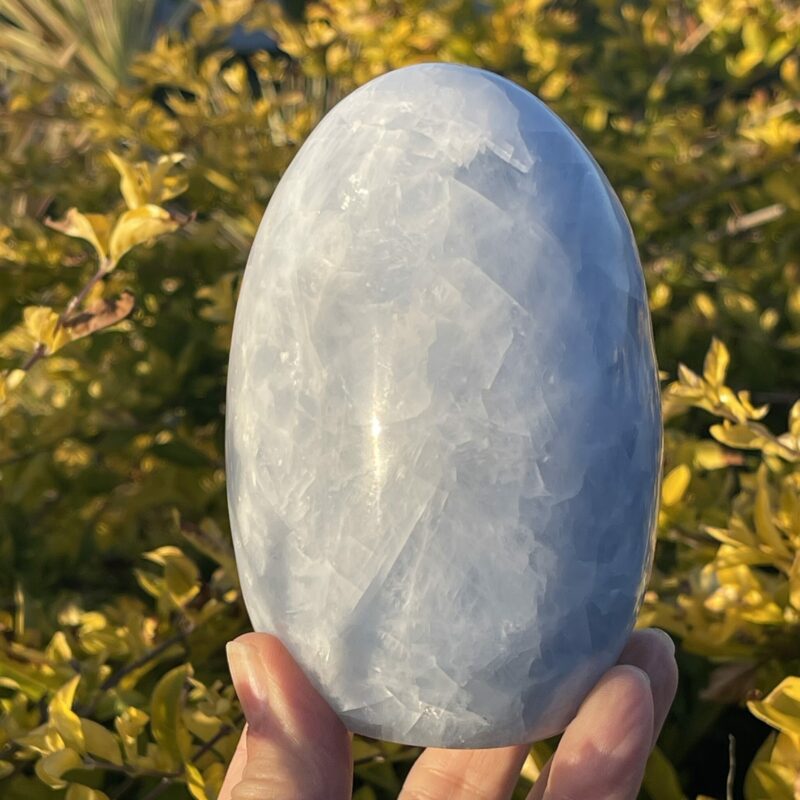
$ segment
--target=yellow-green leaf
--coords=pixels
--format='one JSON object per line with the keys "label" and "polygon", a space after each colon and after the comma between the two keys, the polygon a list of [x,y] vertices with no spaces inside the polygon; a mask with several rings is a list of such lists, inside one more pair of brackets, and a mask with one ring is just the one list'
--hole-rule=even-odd
{"label": "yellow-green leaf", "polygon": [[531,783],[535,783],[538,779],[544,766],[551,757],[553,753],[553,748],[545,741],[532,744],[524,763],[520,775]]}
{"label": "yellow-green leaf", "polygon": [[704,379],[713,387],[723,386],[730,360],[729,352],[726,347],[721,341],[714,337],[711,344],[704,361],[703,374]]}
{"label": "yellow-green leaf", "polygon": [[800,399],[794,403],[789,412],[789,432],[794,436],[800,438]]}
{"label": "yellow-green leaf", "polygon": [[651,800],[685,800],[685,796],[682,791],[676,770],[659,747],[655,747],[648,760],[643,781],[643,787]]}
{"label": "yellow-green leaf", "polygon": [[124,200],[129,209],[135,209],[147,203],[149,198],[149,182],[146,170],[141,168],[142,165],[130,163],[110,150],[107,155],[114,166],[120,174],[120,190]]}
{"label": "yellow-green leaf", "polygon": [[141,733],[149,721],[149,716],[143,711],[133,706],[127,709],[115,719],[115,727],[121,739],[127,760],[134,760],[138,753],[137,741]]}
{"label": "yellow-green leaf", "polygon": [[68,784],[61,776],[72,770],[80,768],[83,764],[81,757],[74,749],[66,748],[44,756],[35,763],[35,772],[41,781],[54,789],[62,789]]}
{"label": "yellow-green leaf", "polygon": [[172,167],[185,159],[184,153],[174,153],[159,157],[157,164],[150,171],[150,201],[156,203],[160,203],[173,198],[185,191],[188,186],[188,178],[184,175],[168,175]]}
{"label": "yellow-green leaf", "polygon": [[760,449],[767,441],[764,436],[757,431],[744,424],[732,423],[726,420],[721,424],[712,425],[709,430],[714,439],[730,447],[740,449]]}
{"label": "yellow-green leaf", "polygon": [[73,207],[68,210],[64,218],[60,220],[52,220],[48,217],[44,222],[51,228],[72,237],[86,240],[94,247],[101,260],[106,258],[108,254],[109,240],[112,219],[109,215],[95,214],[85,214]]}
{"label": "yellow-green leaf", "polygon": [[788,769],[782,765],[769,763],[779,735],[773,733],[768,736],[758,751],[750,766],[746,775],[744,788],[746,800],[796,800],[792,785],[794,781],[794,770]]}
{"label": "yellow-green leaf", "polygon": [[45,347],[48,354],[52,354],[58,350],[71,339],[69,332],[63,327],[59,325],[59,315],[52,309],[46,306],[28,306],[23,313],[23,317],[25,330],[34,342]]}
{"label": "yellow-green leaf", "polygon": [[733,463],[740,463],[742,457],[737,454],[733,454],[721,447],[716,443],[708,440],[698,441],[695,447],[693,458],[693,463],[700,468],[707,470],[714,470],[726,468]]}
{"label": "yellow-green leaf", "polygon": [[747,702],[748,708],[754,715],[771,726],[781,731],[789,733],[796,737],[800,737],[800,677],[791,676],[786,678],[762,700]]}
{"label": "yellow-green leaf", "polygon": [[196,800],[210,800],[205,787],[205,782],[199,769],[191,763],[185,763],[184,769],[186,784],[190,794]]}
{"label": "yellow-green leaf", "polygon": [[150,203],[158,203],[173,198],[187,189],[187,181],[185,176],[168,174],[172,167],[184,159],[184,154],[178,153],[161,156],[155,166],[144,162],[132,163],[109,151],[108,156],[120,175],[120,191],[129,209],[137,209]]}
{"label": "yellow-green leaf", "polygon": [[106,728],[93,720],[81,718],[80,722],[85,742],[86,751],[92,755],[116,765],[121,766],[123,762],[121,757],[119,743],[116,737]]}
{"label": "yellow-green leaf", "polygon": [[68,663],[73,657],[73,653],[69,643],[63,631],[56,631],[46,649],[45,654],[49,660],[58,663]]}
{"label": "yellow-green leaf", "polygon": [[64,746],[64,740],[49,724],[45,723],[35,728],[27,734],[23,736],[18,736],[14,741],[18,744],[31,749],[44,755],[63,750]]}
{"label": "yellow-green leaf", "polygon": [[154,689],[151,701],[151,728],[156,741],[168,756],[175,767],[184,762],[189,753],[190,737],[181,716],[184,689],[184,685],[192,673],[191,665],[185,664],[168,671],[160,680]]}
{"label": "yellow-green leaf", "polygon": [[7,389],[12,390],[18,387],[25,378],[26,372],[21,369],[11,369],[5,376],[4,384]]}
{"label": "yellow-green leaf", "polygon": [[767,480],[767,467],[763,463],[757,473],[757,487],[753,510],[755,527],[756,532],[760,540],[778,555],[785,557],[789,557],[789,551],[780,533],[773,522],[771,505]]}
{"label": "yellow-green leaf", "polygon": [[73,749],[80,753],[86,753],[86,744],[80,719],[72,710],[76,690],[80,680],[80,676],[76,675],[56,692],[48,706],[49,722],[61,736],[68,747]]}
{"label": "yellow-green leaf", "polygon": [[108,800],[108,795],[98,789],[94,789],[77,783],[72,783],[67,790],[64,800]]}
{"label": "yellow-green leaf", "polygon": [[662,504],[667,507],[675,505],[682,499],[691,481],[691,471],[689,467],[683,463],[674,468],[665,476],[662,487]]}
{"label": "yellow-green leaf", "polygon": [[795,609],[800,610],[800,550],[795,555],[789,575],[789,591],[790,603]]}
{"label": "yellow-green leaf", "polygon": [[125,254],[137,245],[150,243],[161,236],[174,231],[179,227],[179,223],[164,209],[158,206],[149,204],[124,212],[119,218],[111,234],[109,248],[113,268]]}

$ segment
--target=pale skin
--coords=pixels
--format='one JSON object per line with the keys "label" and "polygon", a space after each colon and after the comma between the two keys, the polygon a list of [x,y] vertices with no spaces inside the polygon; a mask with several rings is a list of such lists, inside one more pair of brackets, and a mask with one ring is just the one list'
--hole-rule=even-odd
{"label": "pale skin", "polygon": [[[225,778],[219,800],[348,800],[352,790],[351,736],[332,710],[314,689],[278,639],[266,634],[247,633],[228,645],[228,658],[236,691],[248,722]],[[527,800],[636,800],[647,759],[657,738],[677,689],[678,674],[671,639],[659,629],[634,631],[616,666],[610,669],[588,695],[529,795]],[[452,750],[427,748],[416,761],[400,794],[400,800],[509,800],[529,749],[527,745],[481,750]]]}

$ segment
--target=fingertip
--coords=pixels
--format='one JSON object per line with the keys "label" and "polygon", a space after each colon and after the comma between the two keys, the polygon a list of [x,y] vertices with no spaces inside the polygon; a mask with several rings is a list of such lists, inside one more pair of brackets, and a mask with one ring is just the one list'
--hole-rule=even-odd
{"label": "fingertip", "polygon": [[652,690],[654,709],[654,730],[652,744],[656,741],[666,718],[677,691],[679,677],[674,644],[670,636],[660,629],[653,628],[638,630],[634,632],[619,659],[619,663],[637,666],[649,675]]}
{"label": "fingertip", "polygon": [[[647,744],[652,734],[654,718],[652,686],[649,674],[637,665],[621,664],[614,667],[606,673],[583,703],[576,719],[592,726],[597,735],[598,747],[603,750],[603,744],[611,750],[617,750],[624,745],[635,751],[645,746],[640,734],[647,734]],[[624,720],[624,725],[619,723]]]}
{"label": "fingertip", "polygon": [[339,718],[316,690],[288,650],[277,637],[264,633],[247,633],[228,643],[226,649],[233,683],[247,721],[246,760],[239,779],[230,790],[230,797],[240,800],[266,796],[297,797],[349,797],[351,766],[349,737]]}
{"label": "fingertip", "polygon": [[241,646],[249,647],[257,651],[261,659],[268,663],[287,656],[291,657],[279,638],[271,634],[263,632],[254,632],[250,631],[240,635],[231,641],[226,646],[226,650],[229,654],[232,647],[235,649]]}
{"label": "fingertip", "polygon": [[255,730],[263,727],[267,717],[297,732],[299,739],[318,729],[346,733],[341,721],[279,638],[268,633],[252,632],[241,635],[227,645],[228,658],[234,684],[248,722]]}
{"label": "fingertip", "polygon": [[640,784],[649,752],[653,729],[654,711],[650,680],[647,673],[636,666],[625,664],[614,667],[607,672],[585,699],[575,718],[565,732],[554,758],[543,797],[633,797]]}
{"label": "fingertip", "polygon": [[637,666],[625,664],[615,666],[605,674],[585,699],[574,720],[567,729],[564,736],[568,743],[572,738],[590,742],[593,748],[599,752],[611,751],[635,753],[649,745],[653,722],[653,700],[650,680],[647,672]]}
{"label": "fingertip", "polygon": [[668,659],[674,657],[675,651],[675,645],[671,636],[665,631],[659,628],[644,628],[633,631],[623,651],[620,660],[623,664],[626,654],[645,650],[661,658]]}

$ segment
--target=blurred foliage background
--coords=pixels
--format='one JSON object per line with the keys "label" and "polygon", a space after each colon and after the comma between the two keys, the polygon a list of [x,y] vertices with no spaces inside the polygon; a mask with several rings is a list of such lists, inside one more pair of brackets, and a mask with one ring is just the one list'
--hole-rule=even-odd
{"label": "blurred foliage background", "polygon": [[[228,535],[223,464],[224,373],[236,293],[250,242],[278,178],[322,115],[352,88],[389,69],[420,61],[443,60],[478,65],[510,77],[543,98],[576,130],[607,172],[632,220],[645,268],[664,388],[666,459],[657,560],[640,623],[664,626],[678,641],[682,680],[679,696],[648,770],[642,796],[651,800],[706,797],[786,800],[800,796],[800,195],[800,7],[791,0],[407,0],[325,0],[279,4],[254,0],[0,0],[0,559],[0,795],[6,799],[215,798],[243,721],[223,661],[225,642],[247,628]],[[394,798],[416,749],[355,739],[357,800]],[[523,798],[552,744],[533,746],[517,790]]]}

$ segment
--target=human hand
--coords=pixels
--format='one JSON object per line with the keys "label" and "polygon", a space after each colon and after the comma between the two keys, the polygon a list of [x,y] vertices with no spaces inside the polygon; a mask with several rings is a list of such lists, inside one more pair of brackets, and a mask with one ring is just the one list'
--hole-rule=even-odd
{"label": "human hand", "polygon": [[[312,686],[279,640],[267,634],[249,633],[228,645],[228,657],[233,681],[248,723],[228,770],[219,800],[347,800],[352,792],[352,764],[349,735],[339,719]],[[661,630],[634,631],[619,661],[590,692],[529,795],[527,800],[636,800],[649,752],[654,745],[675,694],[678,677],[672,642]],[[527,745],[481,750],[426,749],[414,763],[400,795],[401,800],[509,800],[529,749]]]}

